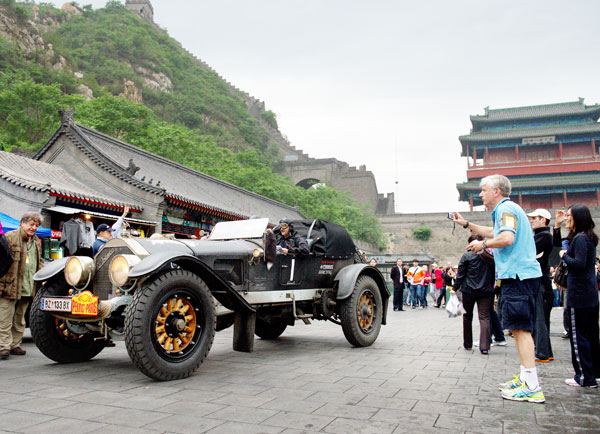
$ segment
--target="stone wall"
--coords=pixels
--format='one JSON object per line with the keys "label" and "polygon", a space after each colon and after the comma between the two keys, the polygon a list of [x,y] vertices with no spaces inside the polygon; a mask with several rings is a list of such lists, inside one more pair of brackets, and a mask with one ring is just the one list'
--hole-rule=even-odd
{"label": "stone wall", "polygon": [[[317,159],[308,157],[308,158],[295,161],[287,161],[280,174],[290,177],[295,184],[307,179],[314,179],[327,184],[340,191],[349,193],[350,197],[359,202],[366,204],[375,212],[380,198],[378,193],[374,174],[363,165],[359,167],[349,166],[348,163],[332,158]],[[391,206],[393,210],[393,195],[383,199],[392,202]],[[390,208],[386,205],[385,209]]]}
{"label": "stone wall", "polygon": [[134,13],[151,24],[154,24],[154,13],[153,8],[149,0],[126,0],[126,8]]}
{"label": "stone wall", "polygon": [[[465,250],[470,232],[457,225],[453,233],[453,223],[446,218],[447,213],[426,213],[422,214],[396,214],[379,217],[384,231],[389,237],[387,253],[394,254],[404,254],[418,252],[426,253],[432,255],[438,263],[444,264],[449,261],[456,265]],[[483,212],[460,212],[466,219],[477,224],[491,226],[491,212]],[[416,227],[427,226],[432,229],[431,238],[427,241],[422,241],[415,238],[412,232]],[[596,233],[600,235],[600,207],[590,208],[596,225]],[[549,210],[553,216],[555,209]]]}

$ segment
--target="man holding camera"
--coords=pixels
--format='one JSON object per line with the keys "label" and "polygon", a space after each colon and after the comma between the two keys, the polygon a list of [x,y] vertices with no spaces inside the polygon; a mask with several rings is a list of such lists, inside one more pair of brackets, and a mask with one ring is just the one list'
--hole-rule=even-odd
{"label": "man holding camera", "polygon": [[483,241],[474,240],[466,248],[476,253],[488,247],[493,248],[497,276],[500,281],[503,300],[503,327],[512,331],[521,367],[520,375],[516,375],[513,380],[500,384],[501,395],[504,399],[540,403],[546,402],[539,382],[535,365],[535,350],[531,332],[534,328],[536,299],[540,284],[541,269],[536,257],[536,249],[530,224],[526,215],[520,206],[510,200],[511,184],[505,176],[496,174],[483,178],[480,183],[482,191],[479,195],[487,209],[492,210],[493,228],[470,223],[458,213],[454,213],[456,223],[484,237]]}

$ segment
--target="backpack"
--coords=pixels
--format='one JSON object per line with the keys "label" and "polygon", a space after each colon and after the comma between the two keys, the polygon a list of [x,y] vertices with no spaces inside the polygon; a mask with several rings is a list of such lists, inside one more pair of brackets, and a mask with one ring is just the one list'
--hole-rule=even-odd
{"label": "backpack", "polygon": [[9,270],[13,262],[13,259],[9,244],[4,235],[2,234],[0,237],[0,278],[4,276]]}

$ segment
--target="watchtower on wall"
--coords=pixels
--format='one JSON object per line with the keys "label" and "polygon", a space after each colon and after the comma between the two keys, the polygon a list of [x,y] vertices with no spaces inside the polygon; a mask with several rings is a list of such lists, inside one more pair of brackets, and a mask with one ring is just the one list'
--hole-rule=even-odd
{"label": "watchtower on wall", "polygon": [[126,8],[133,12],[145,20],[152,24],[154,23],[153,18],[154,11],[150,0],[126,0]]}

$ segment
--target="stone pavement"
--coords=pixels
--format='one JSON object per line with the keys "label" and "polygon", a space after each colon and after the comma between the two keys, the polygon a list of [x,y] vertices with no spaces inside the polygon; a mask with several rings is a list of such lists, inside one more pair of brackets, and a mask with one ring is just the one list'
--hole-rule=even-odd
{"label": "stone pavement", "polygon": [[509,402],[501,399],[496,384],[511,378],[519,369],[514,344],[510,338],[508,347],[493,347],[488,357],[461,347],[461,318],[448,318],[443,310],[430,309],[389,312],[389,321],[372,347],[357,349],[347,344],[340,327],[330,323],[316,322],[309,326],[300,323],[290,328],[276,342],[257,339],[254,354],[238,353],[231,350],[232,333],[230,329],[218,333],[207,360],[192,378],[171,382],[155,382],[142,375],[130,361],[122,342],[104,351],[91,362],[73,365],[57,365],[42,356],[30,339],[23,346],[28,352],[27,356],[0,361],[0,429],[6,432],[107,433],[286,433],[323,432],[327,433],[480,432],[491,433],[600,432],[600,389],[584,390],[566,386],[563,380],[572,375],[568,341],[561,339],[562,310],[554,310],[552,336],[556,360],[538,367],[547,400],[545,404]]}

